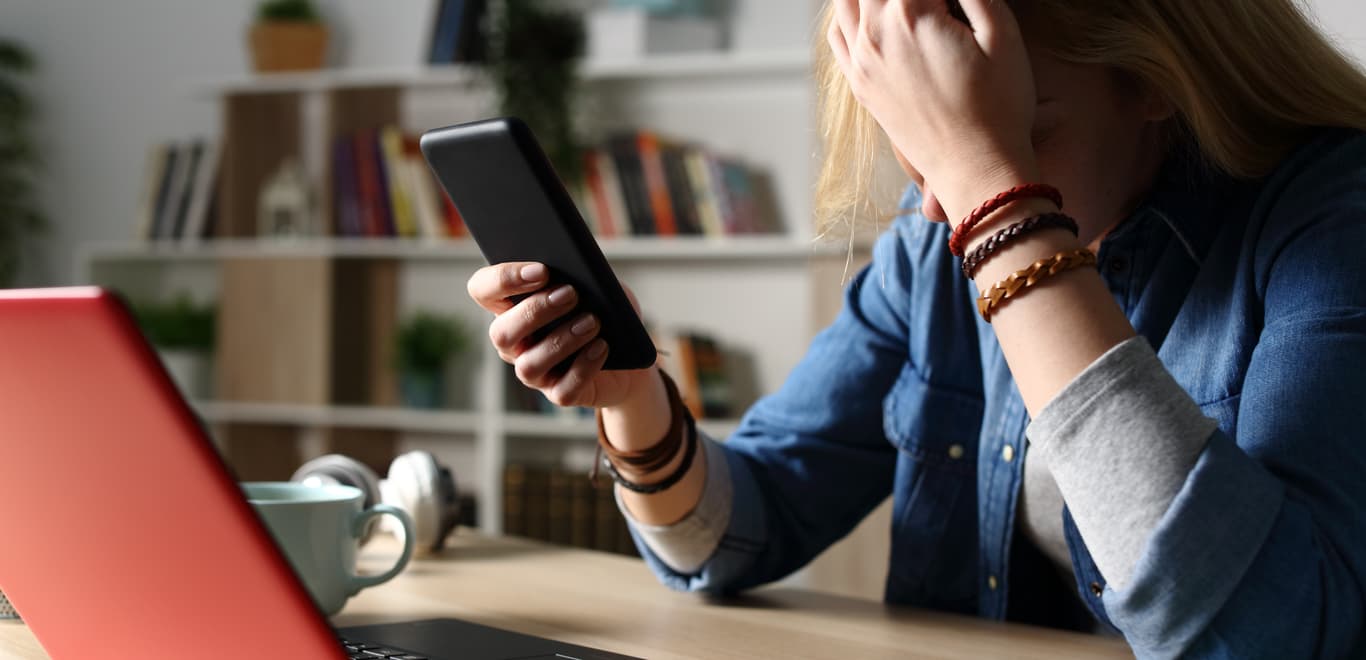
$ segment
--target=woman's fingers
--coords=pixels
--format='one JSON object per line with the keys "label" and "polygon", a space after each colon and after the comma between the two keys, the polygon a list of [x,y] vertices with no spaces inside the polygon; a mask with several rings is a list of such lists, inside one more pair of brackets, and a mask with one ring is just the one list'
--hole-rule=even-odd
{"label": "woman's fingers", "polygon": [[599,392],[594,391],[595,386],[594,380],[605,363],[609,350],[605,340],[598,338],[592,340],[577,356],[568,370],[548,389],[543,392],[551,402],[559,406],[591,405],[599,397]]}
{"label": "woman's fingers", "polygon": [[522,352],[513,362],[518,379],[530,387],[542,390],[549,389],[562,374],[552,373],[557,365],[563,363],[597,336],[601,327],[598,319],[590,314],[581,314],[552,331],[542,339]]}
{"label": "woman's fingers", "polygon": [[961,7],[969,20],[977,40],[984,52],[990,53],[990,45],[997,36],[1002,36],[1002,30],[1017,30],[1013,15],[1006,2],[1002,0],[960,0]]}
{"label": "woman's fingers", "polygon": [[483,308],[495,314],[500,314],[512,308],[518,302],[512,298],[539,290],[548,283],[548,271],[543,264],[531,262],[509,262],[488,266],[477,270],[467,282],[467,293]]}
{"label": "woman's fingers", "polygon": [[846,43],[852,43],[858,34],[860,15],[859,0],[832,0],[835,11],[835,24],[841,32]]}
{"label": "woman's fingers", "polygon": [[569,284],[532,294],[497,316],[489,325],[489,338],[502,359],[510,363],[519,357],[528,347],[528,339],[552,322],[570,312],[578,300],[576,291]]}

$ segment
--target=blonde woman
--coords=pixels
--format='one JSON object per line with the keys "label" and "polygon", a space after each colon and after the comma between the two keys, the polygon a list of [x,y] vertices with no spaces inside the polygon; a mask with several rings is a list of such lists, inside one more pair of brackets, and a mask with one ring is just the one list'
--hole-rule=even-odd
{"label": "blonde woman", "polygon": [[[874,153],[885,139],[913,180],[898,218],[876,243],[873,264],[851,281],[842,314],[816,340],[781,390],[758,402],[725,445],[696,435],[661,372],[600,372],[607,350],[589,319],[541,340],[528,339],[572,302],[573,290],[544,291],[545,269],[533,263],[483,268],[468,283],[472,296],[495,314],[490,338],[524,382],[563,404],[597,406],[620,500],[648,562],[666,585],[681,589],[727,593],[779,579],[810,561],[890,494],[895,508],[885,600],[1003,619],[1123,634],[1139,657],[1366,657],[1366,173],[1366,78],[1326,42],[1290,0],[963,0],[961,11],[942,0],[833,0],[825,13],[821,75],[827,155],[820,196],[826,218],[840,218],[862,203]],[[567,372],[551,367],[586,346]]]}

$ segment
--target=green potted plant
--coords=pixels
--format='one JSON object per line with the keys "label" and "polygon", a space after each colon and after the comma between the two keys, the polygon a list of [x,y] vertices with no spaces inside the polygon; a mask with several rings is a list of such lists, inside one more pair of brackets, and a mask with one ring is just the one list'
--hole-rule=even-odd
{"label": "green potted plant", "polygon": [[34,176],[39,164],[37,152],[30,139],[32,106],[20,80],[34,69],[34,62],[28,51],[12,41],[0,39],[0,288],[11,286],[17,273],[25,239],[45,226],[44,218],[38,207],[34,187]]}
{"label": "green potted plant", "polygon": [[255,21],[249,31],[249,40],[254,70],[258,72],[269,72],[299,70],[315,70],[323,67],[327,48],[329,32],[312,0],[266,0],[259,5]]}
{"label": "green potted plant", "polygon": [[462,326],[455,319],[424,311],[418,311],[403,321],[398,330],[395,357],[402,402],[409,407],[427,409],[444,407],[446,400],[446,372],[451,360],[468,348],[470,341]]}
{"label": "green potted plant", "polygon": [[570,182],[577,179],[581,166],[573,125],[575,94],[578,81],[577,68],[584,51],[586,36],[581,15],[571,11],[548,8],[543,0],[505,0],[499,6],[493,22],[491,71],[502,115],[519,117],[530,126],[563,179]]}
{"label": "green potted plant", "polygon": [[188,399],[207,399],[211,394],[211,360],[215,343],[216,311],[212,306],[195,304],[188,295],[182,293],[169,303],[144,302],[132,304],[135,319],[150,343],[156,348],[166,369]]}

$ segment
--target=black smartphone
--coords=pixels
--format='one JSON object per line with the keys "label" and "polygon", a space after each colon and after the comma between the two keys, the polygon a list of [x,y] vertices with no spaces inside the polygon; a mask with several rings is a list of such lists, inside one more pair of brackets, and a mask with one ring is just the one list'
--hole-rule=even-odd
{"label": "black smartphone", "polygon": [[[528,125],[515,118],[495,118],[431,130],[422,135],[420,145],[422,153],[464,221],[484,257],[491,264],[522,261],[545,263],[550,273],[550,288],[569,283],[575,288],[579,300],[577,310],[593,313],[600,321],[600,335],[608,343],[609,351],[604,370],[645,369],[656,362],[656,348],[593,236]],[[577,317],[575,312],[561,317],[560,322]]]}

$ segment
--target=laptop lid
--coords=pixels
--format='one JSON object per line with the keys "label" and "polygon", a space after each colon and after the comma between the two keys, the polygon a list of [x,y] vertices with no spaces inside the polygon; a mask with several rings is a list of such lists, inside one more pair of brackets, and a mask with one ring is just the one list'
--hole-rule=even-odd
{"label": "laptop lid", "polygon": [[0,291],[0,531],[0,586],[51,657],[89,659],[138,657],[237,658],[262,652],[262,657],[341,658],[336,638],[228,473],[195,416],[182,399],[122,305],[112,294],[96,288]]}

